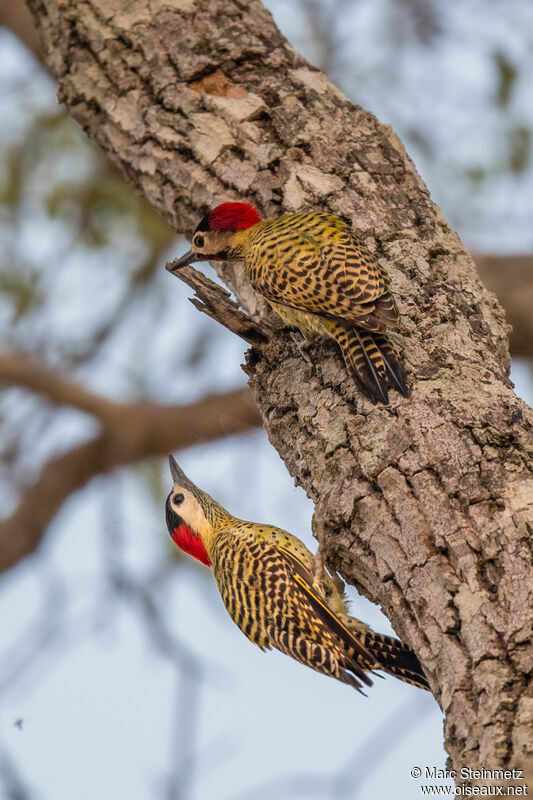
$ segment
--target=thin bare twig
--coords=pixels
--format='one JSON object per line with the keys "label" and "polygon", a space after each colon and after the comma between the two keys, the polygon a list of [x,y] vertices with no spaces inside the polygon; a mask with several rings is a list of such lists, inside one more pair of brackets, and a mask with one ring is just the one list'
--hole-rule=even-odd
{"label": "thin bare twig", "polygon": [[174,271],[174,261],[166,263],[166,269],[189,286],[194,289],[196,297],[191,299],[194,306],[252,345],[257,347],[266,342],[270,331],[260,325],[240,309],[238,305],[231,297],[230,293],[199,271],[190,266]]}

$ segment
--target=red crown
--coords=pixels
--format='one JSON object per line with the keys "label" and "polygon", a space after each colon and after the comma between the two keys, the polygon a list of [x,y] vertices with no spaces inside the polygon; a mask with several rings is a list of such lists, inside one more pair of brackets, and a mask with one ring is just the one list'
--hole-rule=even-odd
{"label": "red crown", "polygon": [[240,230],[245,229],[261,221],[261,218],[256,208],[251,203],[233,202],[226,202],[219,205],[210,211],[207,216],[208,224],[210,230]]}

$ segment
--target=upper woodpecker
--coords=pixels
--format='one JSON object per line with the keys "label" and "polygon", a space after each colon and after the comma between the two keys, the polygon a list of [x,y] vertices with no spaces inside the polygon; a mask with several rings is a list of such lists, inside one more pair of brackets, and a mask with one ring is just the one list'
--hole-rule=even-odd
{"label": "upper woodpecker", "polygon": [[255,207],[249,203],[228,202],[215,207],[201,221],[194,232],[191,250],[168,266],[173,272],[195,261],[244,259],[252,286],[262,295],[287,324],[299,328],[306,339],[315,334],[332,337],[339,344],[346,364],[363,389],[374,402],[388,403],[388,387],[393,386],[406,397],[408,393],[403,368],[393,347],[386,336],[386,329],[398,323],[399,313],[390,291],[391,278],[347,223],[337,216],[321,213],[297,213],[263,221]]}
{"label": "upper woodpecker", "polygon": [[407,646],[395,638],[373,632],[368,626],[349,615],[341,581],[332,577],[324,568],[318,578],[313,576],[314,557],[299,539],[276,527],[244,521],[233,516],[207,494],[193,485],[170,455],[170,468],[174,485],[166,501],[166,523],[173,541],[183,550],[213,569],[222,599],[232,619],[251,641],[263,649],[275,648],[317,671],[333,677],[361,691],[362,684],[373,685],[367,673],[382,670],[421,688],[430,688],[417,657]]}

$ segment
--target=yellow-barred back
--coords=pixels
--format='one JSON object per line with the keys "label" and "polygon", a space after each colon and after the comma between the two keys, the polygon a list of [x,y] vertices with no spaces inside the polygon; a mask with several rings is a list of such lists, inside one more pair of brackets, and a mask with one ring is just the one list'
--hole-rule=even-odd
{"label": "yellow-barred back", "polygon": [[166,501],[166,520],[169,533],[177,545],[213,569],[222,600],[232,619],[248,638],[262,649],[275,648],[317,671],[335,678],[360,690],[363,684],[373,685],[369,673],[379,669],[420,688],[429,689],[425,675],[415,654],[398,639],[376,633],[363,623],[349,615],[341,581],[324,570],[319,578],[314,575],[314,557],[299,539],[276,527],[244,521],[235,517],[188,479],[171,456],[170,465],[174,485]]}
{"label": "yellow-barred back", "polygon": [[264,221],[252,205],[245,203],[224,203],[209,212],[198,225],[192,240],[192,250],[173,263],[173,271],[194,261],[244,259],[252,286],[263,296],[288,325],[299,328],[306,338],[316,334],[333,338],[340,346],[346,365],[363,390],[373,401],[388,402],[388,389],[393,386],[404,395],[408,394],[404,370],[385,332],[399,321],[398,309],[390,291],[391,279],[347,222],[334,215],[312,212],[287,215]]}

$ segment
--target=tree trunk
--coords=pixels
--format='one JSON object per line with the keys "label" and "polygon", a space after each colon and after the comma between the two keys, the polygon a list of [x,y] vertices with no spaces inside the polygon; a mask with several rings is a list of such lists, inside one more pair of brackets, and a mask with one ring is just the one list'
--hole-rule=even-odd
{"label": "tree trunk", "polygon": [[[178,231],[189,233],[207,209],[226,199],[250,199],[268,216],[306,209],[327,210],[347,217],[391,274],[403,322],[393,337],[409,370],[412,392],[407,400],[392,392],[391,406],[373,406],[358,393],[333,342],[316,344],[311,369],[286,331],[280,330],[250,351],[246,371],[271,441],[295,478],[313,498],[326,525],[329,563],[371,600],[382,605],[398,633],[417,651],[446,716],[445,736],[452,767],[523,767],[533,754],[532,609],[533,413],[514,395],[508,376],[507,330],[501,308],[479,281],[471,257],[446,223],[393,131],[353,104],[290,47],[258,0],[76,0],[30,0],[49,68],[59,81],[59,95],[74,117]],[[255,321],[268,324],[273,316],[247,283],[242,265],[223,267],[222,276]]]}

